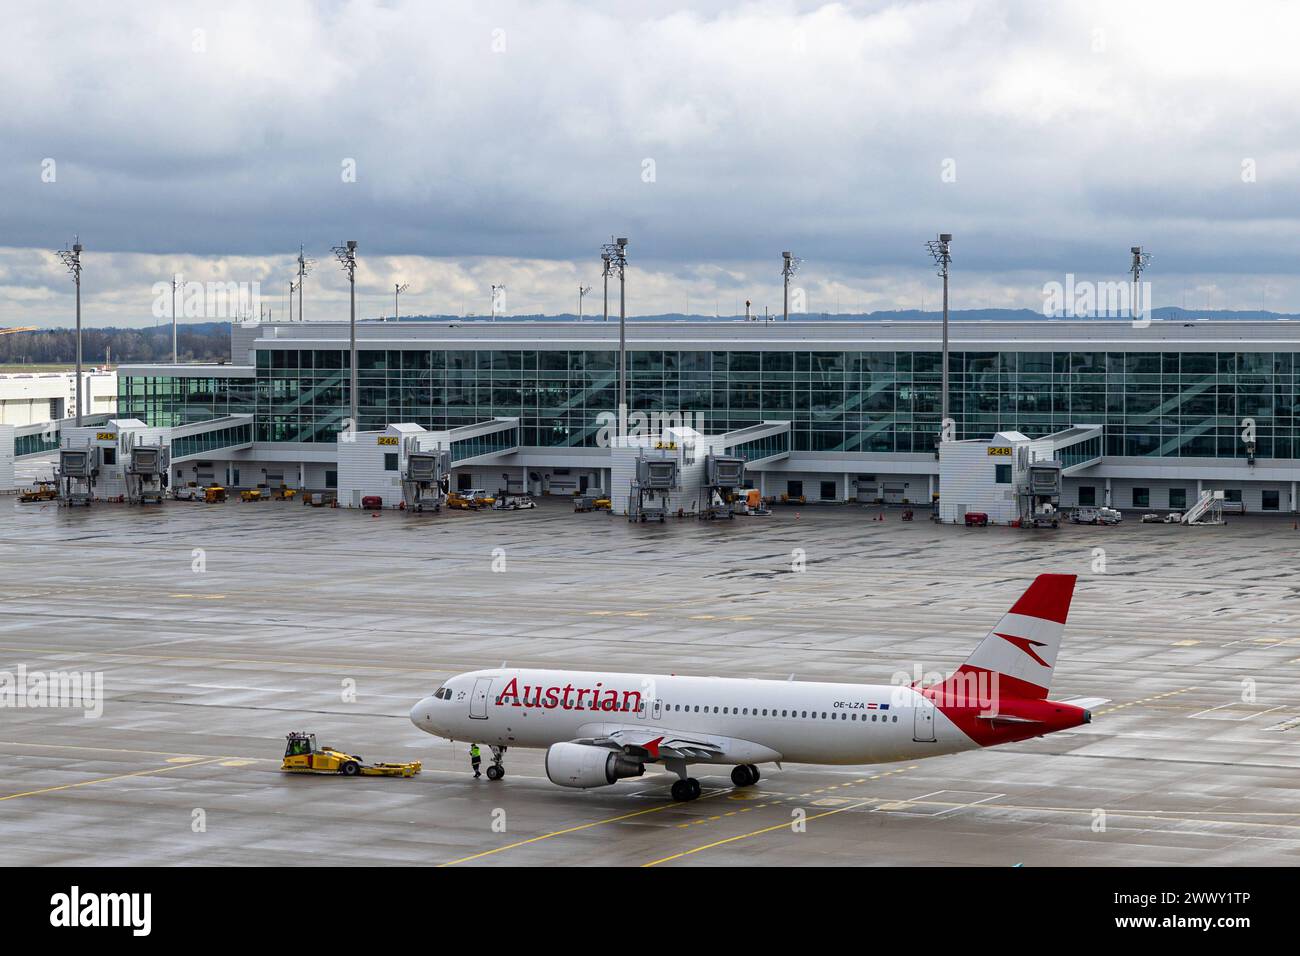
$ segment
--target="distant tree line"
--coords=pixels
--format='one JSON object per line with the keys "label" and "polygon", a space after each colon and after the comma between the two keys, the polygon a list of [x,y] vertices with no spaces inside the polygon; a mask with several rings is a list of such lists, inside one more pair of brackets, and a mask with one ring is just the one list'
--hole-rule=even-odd
{"label": "distant tree line", "polygon": [[[172,338],[170,324],[153,328],[83,328],[82,339],[84,365],[102,365],[107,359],[110,364],[129,363],[170,363],[172,359]],[[76,356],[76,329],[57,328],[0,335],[0,364],[74,364]],[[179,326],[177,339],[180,362],[213,362],[230,359],[230,332],[228,323],[208,322]]]}

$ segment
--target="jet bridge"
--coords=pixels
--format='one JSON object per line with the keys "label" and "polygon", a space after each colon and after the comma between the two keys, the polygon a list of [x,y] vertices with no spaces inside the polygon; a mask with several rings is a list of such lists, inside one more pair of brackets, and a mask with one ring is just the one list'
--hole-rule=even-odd
{"label": "jet bridge", "polygon": [[60,449],[57,476],[60,503],[69,506],[90,506],[94,496],[94,484],[99,473],[100,449],[94,445],[77,449]]}
{"label": "jet bridge", "polygon": [[408,449],[405,466],[402,473],[402,485],[403,499],[406,509],[415,512],[430,510],[440,511],[449,487],[451,456],[450,450],[419,451],[417,439],[407,439]]}
{"label": "jet bridge", "polygon": [[701,488],[701,499],[698,516],[703,519],[734,518],[735,512],[732,500],[737,489],[745,486],[746,459],[742,457],[709,454],[705,462],[705,480]]}
{"label": "jet bridge", "polygon": [[[1017,490],[1020,512],[1021,527],[1059,527],[1062,463],[1058,461],[1034,461],[1026,464],[1020,472],[1021,478]],[[1019,449],[1022,454],[1027,450]]]}
{"label": "jet bridge", "polygon": [[168,449],[161,445],[135,445],[126,450],[129,457],[126,474],[126,501],[133,504],[162,503],[168,481]]}
{"label": "jet bridge", "polygon": [[636,478],[629,496],[628,513],[628,522],[665,521],[667,516],[667,495],[679,485],[679,466],[676,458],[651,459],[641,456],[636,461]]}

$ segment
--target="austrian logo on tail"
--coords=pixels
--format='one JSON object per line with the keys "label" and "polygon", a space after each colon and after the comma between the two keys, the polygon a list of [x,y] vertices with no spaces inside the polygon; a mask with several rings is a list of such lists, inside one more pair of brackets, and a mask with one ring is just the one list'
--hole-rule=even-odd
{"label": "austrian logo on tail", "polygon": [[1016,646],[1040,665],[1044,667],[1050,666],[1031,648],[1046,646],[1044,642],[1034,641],[1027,638],[995,632],[997,636]]}

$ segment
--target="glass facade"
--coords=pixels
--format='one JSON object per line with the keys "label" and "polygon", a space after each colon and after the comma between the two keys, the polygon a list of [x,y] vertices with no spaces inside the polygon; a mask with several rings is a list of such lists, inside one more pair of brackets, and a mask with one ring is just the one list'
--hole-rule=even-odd
{"label": "glass facade", "polygon": [[782,433],[762,437],[743,442],[725,449],[725,455],[743,458],[747,461],[755,461],[790,452],[790,433]]}
{"label": "glass facade", "polygon": [[[1257,457],[1295,458],[1300,452],[1300,380],[1294,352],[954,351],[951,355],[951,410],[959,439],[982,438],[1009,428],[1037,438],[1079,424],[1105,425],[1105,455],[1241,458],[1247,455],[1241,432],[1253,420]],[[940,418],[941,358],[938,351],[697,351],[629,350],[629,405],[633,411],[699,414],[713,435],[775,419],[791,421],[793,451],[931,453]],[[362,349],[359,353],[359,429],[372,431],[400,421],[440,430],[506,416],[521,418],[519,444],[526,446],[594,446],[599,428],[597,414],[616,408],[617,356],[615,351],[391,349]],[[159,425],[177,424],[241,412],[255,415],[257,441],[333,442],[347,413],[348,357],[346,349],[300,350],[259,349],[255,380],[122,378],[120,413]]]}
{"label": "glass facade", "polygon": [[1074,443],[1064,447],[1058,447],[1057,457],[1065,468],[1098,458],[1102,455],[1103,440],[1101,436],[1095,436]]}
{"label": "glass facade", "polygon": [[204,421],[235,414],[255,414],[255,381],[250,378],[210,377],[118,376],[118,416],[122,418],[136,418],[154,427],[170,427]]}
{"label": "glass facade", "polygon": [[512,448],[518,445],[519,427],[501,429],[490,433],[469,438],[454,440],[450,443],[450,457],[453,464],[466,459]]}
{"label": "glass facade", "polygon": [[170,453],[174,459],[227,447],[250,443],[252,439],[252,423],[244,423],[193,435],[181,436],[174,439]]}
{"label": "glass facade", "polygon": [[14,453],[15,457],[45,453],[59,449],[61,445],[60,433],[56,430],[52,432],[39,432],[31,434],[15,436],[14,447]]}

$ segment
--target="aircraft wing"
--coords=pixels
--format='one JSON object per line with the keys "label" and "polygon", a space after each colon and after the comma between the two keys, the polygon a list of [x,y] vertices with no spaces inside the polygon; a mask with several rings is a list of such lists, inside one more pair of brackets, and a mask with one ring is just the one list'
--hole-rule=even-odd
{"label": "aircraft wing", "polygon": [[721,741],[709,739],[703,736],[684,736],[679,732],[643,727],[619,727],[599,737],[578,739],[574,743],[605,747],[621,751],[627,755],[649,760],[678,759],[697,761],[720,757],[725,752]]}

